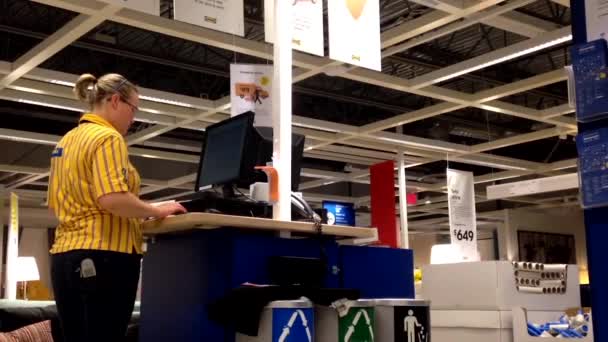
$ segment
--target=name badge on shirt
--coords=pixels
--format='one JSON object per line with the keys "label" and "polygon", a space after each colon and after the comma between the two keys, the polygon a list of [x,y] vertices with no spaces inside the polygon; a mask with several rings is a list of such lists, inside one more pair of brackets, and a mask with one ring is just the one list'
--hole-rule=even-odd
{"label": "name badge on shirt", "polygon": [[60,147],[58,147],[53,150],[51,157],[59,157],[63,156],[63,153],[64,149]]}

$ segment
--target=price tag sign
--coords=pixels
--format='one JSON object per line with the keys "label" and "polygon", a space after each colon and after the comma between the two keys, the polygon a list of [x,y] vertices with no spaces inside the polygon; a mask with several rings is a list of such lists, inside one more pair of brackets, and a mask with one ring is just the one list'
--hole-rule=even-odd
{"label": "price tag sign", "polygon": [[477,248],[476,218],[475,205],[474,188],[473,173],[447,169],[448,202],[449,210],[449,222],[451,234],[451,241],[452,245],[457,246],[461,253],[463,261],[477,261],[478,257]]}

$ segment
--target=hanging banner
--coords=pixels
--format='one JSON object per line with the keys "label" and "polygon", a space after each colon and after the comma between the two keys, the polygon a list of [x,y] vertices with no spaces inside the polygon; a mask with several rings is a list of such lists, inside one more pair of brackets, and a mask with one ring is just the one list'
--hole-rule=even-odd
{"label": "hanging banner", "polygon": [[451,243],[459,248],[464,261],[477,261],[478,257],[477,246],[476,217],[473,173],[447,169],[448,206],[449,208],[449,225],[451,233]]}
{"label": "hanging banner", "polygon": [[17,292],[16,270],[18,254],[19,217],[18,201],[18,197],[15,193],[11,193],[10,198],[10,213],[9,226],[7,240],[6,265],[5,288],[5,298],[15,300]]}
{"label": "hanging banner", "polygon": [[244,0],[174,0],[174,19],[196,25],[228,33],[235,35],[244,36]]}
{"label": "hanging banner", "polygon": [[[289,0],[292,4],[293,27],[292,48],[304,52],[320,56],[324,56],[324,33],[323,10],[323,0]],[[264,0],[265,41],[273,44],[274,32],[274,0]]]}
{"label": "hanging banner", "polygon": [[380,19],[379,0],[339,0],[334,1],[328,1],[328,14],[329,36],[330,58],[336,60],[362,67],[371,69],[381,71],[381,52]]}
{"label": "hanging banner", "polygon": [[607,39],[608,27],[608,1],[604,0],[585,0],[585,15],[586,21],[587,41],[589,42],[601,38]]}
{"label": "hanging banner", "polygon": [[255,126],[262,127],[272,127],[272,93],[273,65],[244,64],[231,64],[230,69],[231,107],[231,116],[235,116],[243,113],[249,111],[255,112]]}
{"label": "hanging banner", "polygon": [[160,0],[100,0],[103,2],[121,6],[127,8],[135,10],[149,14],[159,16],[160,14]]}

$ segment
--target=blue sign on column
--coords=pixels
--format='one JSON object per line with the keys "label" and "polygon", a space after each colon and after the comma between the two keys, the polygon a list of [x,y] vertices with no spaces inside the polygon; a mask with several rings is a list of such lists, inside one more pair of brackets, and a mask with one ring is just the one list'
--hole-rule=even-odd
{"label": "blue sign on column", "polygon": [[575,45],[571,49],[571,55],[575,81],[576,101],[576,110],[577,120],[581,122],[588,122],[604,118],[608,115],[608,68],[608,49],[606,40],[602,39],[598,39],[588,43]]}
{"label": "blue sign on column", "polygon": [[608,205],[608,128],[602,128],[579,133],[576,138],[579,157],[579,168],[580,186],[583,208],[589,208]]}
{"label": "blue sign on column", "polygon": [[273,321],[273,333],[272,342],[312,342],[314,334],[314,316],[312,308],[274,308],[272,313]]}

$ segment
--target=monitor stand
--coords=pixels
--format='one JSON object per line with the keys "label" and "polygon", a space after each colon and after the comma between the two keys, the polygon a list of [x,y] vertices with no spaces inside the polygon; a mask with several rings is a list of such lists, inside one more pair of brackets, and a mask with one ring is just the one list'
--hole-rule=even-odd
{"label": "monitor stand", "polygon": [[243,196],[237,195],[232,185],[223,185],[221,194],[214,191],[208,191],[198,192],[179,201],[189,212],[202,212],[251,217],[268,218],[272,218],[272,206],[267,203],[254,201]]}

